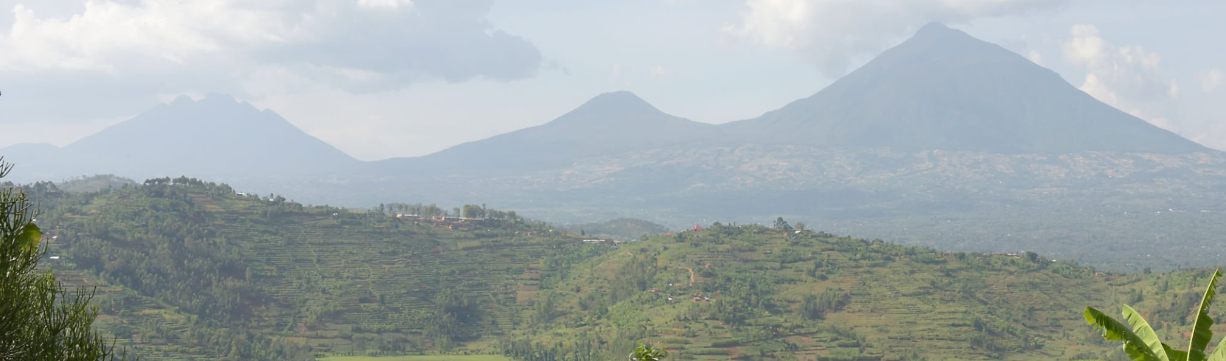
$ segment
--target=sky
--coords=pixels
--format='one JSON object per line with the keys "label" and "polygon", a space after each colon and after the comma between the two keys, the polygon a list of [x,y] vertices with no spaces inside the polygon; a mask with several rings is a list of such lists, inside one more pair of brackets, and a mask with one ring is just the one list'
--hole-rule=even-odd
{"label": "sky", "polygon": [[1102,101],[1207,146],[1226,151],[1226,46],[1220,46],[1226,30],[1226,0],[1071,0],[503,0],[0,0],[0,147],[21,143],[46,143],[63,146],[181,95],[225,93],[278,113],[303,130],[362,160],[425,155],[458,144],[548,122],[603,92],[630,90],[667,113],[702,122],[719,123],[752,118],[814,93],[934,20],[1014,51],[1058,72],[1070,83]]}

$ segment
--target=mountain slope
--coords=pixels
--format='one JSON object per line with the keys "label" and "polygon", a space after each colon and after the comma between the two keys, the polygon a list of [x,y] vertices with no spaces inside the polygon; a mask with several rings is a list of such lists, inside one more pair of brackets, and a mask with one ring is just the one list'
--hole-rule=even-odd
{"label": "mountain slope", "polygon": [[893,48],[814,95],[753,119],[724,125],[736,134],[748,134],[755,142],[850,147],[885,147],[914,150],[960,150],[1005,153],[1067,153],[1087,151],[1105,151],[1163,153],[1182,153],[1206,150],[1201,146],[1102,103],[1067,83],[1057,74],[997,45],[979,40],[961,32],[932,22],[919,30],[914,37]]}
{"label": "mountain slope", "polygon": [[716,138],[720,131],[713,125],[695,122],[666,114],[630,92],[623,91],[601,94],[573,110],[546,124],[459,145],[424,157],[392,159],[380,162],[377,166],[389,173],[402,173],[407,169],[448,170],[466,172],[504,171],[529,171],[564,167],[583,157],[610,155],[671,145],[697,142]]}
{"label": "mountain slope", "polygon": [[182,96],[169,104],[161,105],[125,122],[112,126],[60,149],[46,146],[16,146],[3,149],[0,154],[12,152],[18,155],[11,160],[20,166],[33,168],[28,174],[52,179],[87,174],[114,174],[138,179],[189,174],[217,176],[270,177],[335,173],[352,169],[361,163],[332,146],[303,132],[275,113],[269,110],[260,111],[246,102],[239,102],[229,96],[212,94],[197,102]]}

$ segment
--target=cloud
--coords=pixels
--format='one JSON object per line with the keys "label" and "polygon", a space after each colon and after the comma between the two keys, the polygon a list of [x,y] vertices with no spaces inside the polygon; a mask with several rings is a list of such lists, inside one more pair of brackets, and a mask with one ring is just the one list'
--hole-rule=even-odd
{"label": "cloud", "polygon": [[656,78],[661,78],[668,77],[677,73],[676,70],[668,67],[657,65],[658,66],[653,66],[650,70],[651,77]]}
{"label": "cloud", "polygon": [[843,75],[856,58],[875,55],[901,38],[910,34],[927,22],[963,23],[980,18],[1006,16],[1060,7],[1070,0],[884,0],[876,1],[829,0],[746,0],[740,23],[727,26],[724,30],[730,34],[770,48],[788,49],[797,52],[802,59],[815,65],[828,76]]}
{"label": "cloud", "polygon": [[1064,56],[1073,65],[1083,67],[1086,71],[1085,79],[1079,88],[1101,101],[1161,127],[1179,133],[1186,131],[1171,120],[1180,91],[1177,82],[1163,74],[1160,55],[1138,46],[1116,46],[1103,38],[1096,27],[1089,25],[1074,25],[1069,33],[1073,36],[1062,45]]}
{"label": "cloud", "polygon": [[1220,88],[1226,81],[1226,73],[1225,75],[1221,69],[1207,69],[1197,74],[1197,77],[1201,83],[1201,90],[1205,93],[1210,93]]}
{"label": "cloud", "polygon": [[1027,58],[1036,64],[1040,66],[1044,66],[1042,55],[1039,51],[1035,50],[1029,50],[1027,54]]}
{"label": "cloud", "polygon": [[[200,78],[234,79],[234,87],[253,73],[285,71],[334,86],[364,90],[394,89],[429,78],[458,83],[478,77],[503,81],[533,77],[541,66],[541,54],[530,41],[494,28],[485,18],[493,0],[284,0],[250,1],[144,0],[139,2],[108,0],[88,0],[81,11],[71,16],[41,16],[20,3],[13,8],[14,23],[6,33],[0,33],[0,71],[29,75],[103,74],[116,77],[168,76],[181,78],[183,73],[207,74]],[[191,89],[217,86],[216,84],[182,84],[183,91],[219,89]]]}
{"label": "cloud", "polygon": [[631,83],[630,79],[626,79],[628,74],[633,68],[616,62],[615,64],[611,65],[608,80],[609,84],[618,87],[629,87]]}

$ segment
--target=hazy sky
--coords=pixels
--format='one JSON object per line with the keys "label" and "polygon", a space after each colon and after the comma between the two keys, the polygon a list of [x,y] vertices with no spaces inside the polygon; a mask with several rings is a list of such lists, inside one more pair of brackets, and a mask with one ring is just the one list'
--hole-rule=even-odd
{"label": "hazy sky", "polygon": [[603,92],[629,89],[668,113],[712,124],[750,118],[815,92],[930,21],[940,21],[1011,49],[1061,73],[1066,80],[1108,103],[1206,145],[1226,150],[1226,51],[1221,34],[1226,34],[1226,1],[1054,0],[521,0],[511,1],[423,0],[0,0],[0,146],[33,141],[64,145],[182,94],[228,93],[277,112],[302,129],[363,160],[422,155],[460,143],[546,122]]}

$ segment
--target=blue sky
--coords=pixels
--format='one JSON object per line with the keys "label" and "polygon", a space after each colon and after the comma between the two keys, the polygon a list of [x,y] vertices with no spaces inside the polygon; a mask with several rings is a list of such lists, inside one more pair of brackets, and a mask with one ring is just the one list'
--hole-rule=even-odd
{"label": "blue sky", "polygon": [[1226,78],[1226,46],[1222,46],[1226,1],[1063,0],[633,0],[607,1],[545,0],[275,0],[253,1],[117,0],[0,0],[0,144],[40,142],[64,145],[182,94],[227,93],[277,112],[302,129],[363,160],[422,155],[466,142],[546,122],[603,92],[629,89],[668,113],[704,122],[717,123],[749,118],[810,95],[930,21],[939,21],[1010,49],[1060,73],[1067,81],[1108,103],[1208,146],[1226,150]]}

